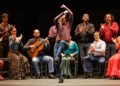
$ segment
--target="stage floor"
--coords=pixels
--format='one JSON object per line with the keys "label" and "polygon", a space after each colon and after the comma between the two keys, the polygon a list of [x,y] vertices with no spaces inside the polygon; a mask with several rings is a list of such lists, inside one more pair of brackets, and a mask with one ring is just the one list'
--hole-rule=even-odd
{"label": "stage floor", "polygon": [[32,79],[18,80],[8,80],[0,81],[0,86],[120,86],[120,80],[116,80],[102,79],[81,79],[77,78],[79,79],[64,79],[64,83],[58,83],[58,79]]}

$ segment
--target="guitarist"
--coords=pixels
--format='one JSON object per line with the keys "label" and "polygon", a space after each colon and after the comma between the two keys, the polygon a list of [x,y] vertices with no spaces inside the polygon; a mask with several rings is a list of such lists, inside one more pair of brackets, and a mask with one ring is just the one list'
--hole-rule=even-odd
{"label": "guitarist", "polygon": [[39,52],[37,56],[36,57],[32,57],[32,63],[35,70],[36,78],[40,78],[40,72],[38,63],[41,61],[47,62],[48,64],[49,72],[49,76],[47,77],[51,78],[55,78],[54,77],[52,74],[54,71],[54,65],[53,58],[50,56],[46,55],[47,50],[49,50],[50,46],[49,42],[47,38],[46,39],[40,38],[40,31],[37,29],[36,28],[33,32],[33,36],[35,36],[27,42],[24,47],[24,50],[28,50],[32,48],[36,48],[36,45],[33,44],[37,41],[41,41],[39,42],[44,41],[43,43],[44,47],[44,49],[40,51]]}

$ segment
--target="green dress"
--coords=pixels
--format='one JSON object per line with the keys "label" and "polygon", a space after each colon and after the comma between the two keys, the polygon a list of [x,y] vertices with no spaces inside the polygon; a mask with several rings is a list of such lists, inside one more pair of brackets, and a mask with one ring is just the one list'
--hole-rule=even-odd
{"label": "green dress", "polygon": [[[64,56],[62,56],[61,63],[61,71],[62,75],[72,77],[70,66],[70,62],[71,60],[75,60],[74,56],[78,54],[79,51],[77,43],[73,41],[72,40],[69,44],[68,50],[67,48],[64,52],[63,51]],[[74,54],[73,57],[71,56],[70,55],[70,54]]]}

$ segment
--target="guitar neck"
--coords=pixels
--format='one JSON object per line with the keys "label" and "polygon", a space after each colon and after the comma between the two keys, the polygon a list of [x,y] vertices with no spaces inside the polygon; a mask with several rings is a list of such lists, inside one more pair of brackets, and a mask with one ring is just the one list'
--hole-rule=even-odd
{"label": "guitar neck", "polygon": [[42,45],[45,41],[46,38],[48,39],[48,37],[47,37],[41,42],[35,47],[37,48]]}
{"label": "guitar neck", "polygon": [[37,48],[43,44],[45,42],[43,41],[39,43],[36,47]]}

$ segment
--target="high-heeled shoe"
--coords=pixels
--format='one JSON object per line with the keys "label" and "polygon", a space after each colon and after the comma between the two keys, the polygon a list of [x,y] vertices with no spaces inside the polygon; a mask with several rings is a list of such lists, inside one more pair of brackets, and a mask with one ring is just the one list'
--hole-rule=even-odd
{"label": "high-heeled shoe", "polygon": [[110,78],[112,79],[110,80],[116,80],[116,77],[114,76]]}

